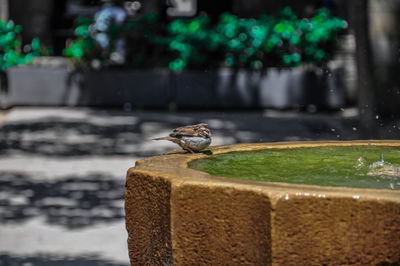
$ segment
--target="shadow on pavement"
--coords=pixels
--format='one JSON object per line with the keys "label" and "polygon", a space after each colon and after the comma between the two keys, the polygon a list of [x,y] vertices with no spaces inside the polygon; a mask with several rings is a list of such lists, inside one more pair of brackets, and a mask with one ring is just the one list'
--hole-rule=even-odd
{"label": "shadow on pavement", "polygon": [[0,130],[0,138],[4,140],[0,144],[0,155],[7,155],[8,153],[17,152],[27,154],[36,154],[48,156],[77,156],[100,155],[127,155],[133,152],[146,156],[150,151],[139,151],[131,148],[130,145],[134,144],[138,144],[143,141],[143,137],[140,131],[138,124],[132,125],[115,125],[111,126],[93,125],[89,123],[77,122],[57,122],[51,121],[38,121],[30,123],[12,124],[6,124]]}
{"label": "shadow on pavement", "polygon": [[66,176],[65,178],[52,181],[37,181],[29,178],[28,174],[20,173],[16,173],[0,172],[0,224],[15,223],[23,222],[30,218],[39,217],[45,217],[46,223],[62,226],[71,229],[76,229],[90,226],[97,223],[112,222],[119,221],[124,218],[123,204],[124,192],[124,182],[121,180],[114,179],[101,174],[93,174],[86,176]]}
{"label": "shadow on pavement", "polygon": [[64,257],[53,255],[49,256],[43,255],[32,256],[26,257],[15,256],[4,254],[0,254],[0,266],[62,266],[67,266],[71,265],[78,266],[127,266],[124,264],[120,264],[107,261],[101,259],[95,256],[79,257]]}
{"label": "shadow on pavement", "polygon": [[179,126],[203,122],[209,123],[213,135],[222,139],[223,144],[231,143],[304,140],[335,139],[357,139],[357,132],[353,130],[356,121],[334,118],[306,116],[300,119],[298,116],[286,118],[277,118],[265,117],[261,112],[252,112],[244,114],[226,113],[185,113],[181,114],[161,113],[132,113],[113,111],[92,111],[97,120],[73,119],[61,119],[55,116],[47,116],[42,119],[34,121],[19,121],[3,125],[0,129],[0,156],[5,156],[16,153],[63,157],[82,156],[103,156],[134,155],[140,157],[152,156],[161,153],[156,145],[143,145],[154,137],[160,136]]}

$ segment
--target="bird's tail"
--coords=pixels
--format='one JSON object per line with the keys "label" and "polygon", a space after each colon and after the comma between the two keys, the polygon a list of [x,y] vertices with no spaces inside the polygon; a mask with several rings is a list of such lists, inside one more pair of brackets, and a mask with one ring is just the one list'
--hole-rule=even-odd
{"label": "bird's tail", "polygon": [[154,140],[169,140],[172,138],[168,136],[166,137],[162,137],[151,139]]}

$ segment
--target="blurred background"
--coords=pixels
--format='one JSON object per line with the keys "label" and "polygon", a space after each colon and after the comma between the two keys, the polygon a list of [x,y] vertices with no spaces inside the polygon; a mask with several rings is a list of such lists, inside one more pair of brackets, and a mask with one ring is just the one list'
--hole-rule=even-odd
{"label": "blurred background", "polygon": [[220,1],[198,0],[148,0],[144,1],[102,0],[0,0],[0,265],[129,265],[123,207],[125,173],[138,159],[163,153],[178,147],[171,143],[151,142],[152,138],[163,136],[178,126],[202,122],[209,123],[213,136],[213,145],[250,142],[317,140],[398,139],[400,135],[400,35],[398,28],[400,21],[400,0],[302,0],[292,1],[232,0]]}

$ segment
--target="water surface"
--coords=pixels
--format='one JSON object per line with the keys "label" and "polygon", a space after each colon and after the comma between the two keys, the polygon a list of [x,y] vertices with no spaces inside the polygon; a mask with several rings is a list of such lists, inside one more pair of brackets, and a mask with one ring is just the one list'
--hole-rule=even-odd
{"label": "water surface", "polygon": [[193,161],[189,164],[190,168],[206,172],[213,175],[252,180],[272,182],[284,182],[288,183],[366,188],[393,189],[400,190],[400,147],[364,145],[366,146],[337,146],[313,147],[286,149],[270,149],[254,151],[235,152],[211,156],[207,158]]}

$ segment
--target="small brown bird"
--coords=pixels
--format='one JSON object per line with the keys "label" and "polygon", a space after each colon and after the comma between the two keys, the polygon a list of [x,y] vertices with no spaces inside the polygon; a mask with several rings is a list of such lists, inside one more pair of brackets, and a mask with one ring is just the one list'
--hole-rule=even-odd
{"label": "small brown bird", "polygon": [[211,141],[211,134],[207,124],[203,123],[199,123],[201,124],[191,125],[175,128],[170,135],[166,137],[156,138],[152,140],[167,140],[175,143],[179,145],[183,149],[191,153],[198,152],[206,148],[210,145]]}

